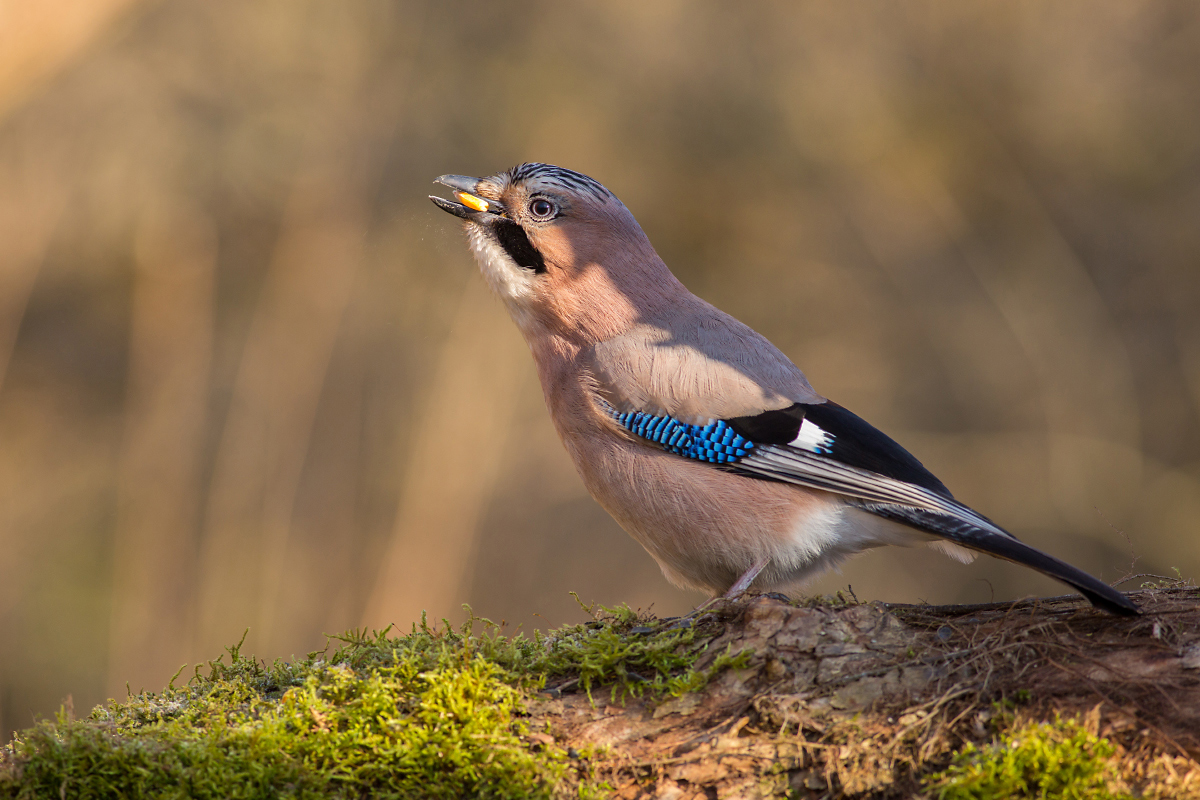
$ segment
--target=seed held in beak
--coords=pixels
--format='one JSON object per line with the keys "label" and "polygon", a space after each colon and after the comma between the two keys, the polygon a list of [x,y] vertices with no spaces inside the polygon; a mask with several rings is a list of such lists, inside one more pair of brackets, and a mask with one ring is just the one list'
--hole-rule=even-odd
{"label": "seed held in beak", "polygon": [[488,201],[468,193],[460,191],[455,191],[454,194],[457,200],[464,205],[476,211],[487,212],[489,205]]}

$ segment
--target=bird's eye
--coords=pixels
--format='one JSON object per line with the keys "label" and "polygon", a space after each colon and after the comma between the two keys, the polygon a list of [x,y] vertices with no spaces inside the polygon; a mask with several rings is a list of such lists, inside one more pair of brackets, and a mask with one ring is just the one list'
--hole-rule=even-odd
{"label": "bird's eye", "polygon": [[529,212],[535,218],[544,220],[552,217],[556,210],[555,205],[548,200],[540,197],[532,200],[528,206]]}

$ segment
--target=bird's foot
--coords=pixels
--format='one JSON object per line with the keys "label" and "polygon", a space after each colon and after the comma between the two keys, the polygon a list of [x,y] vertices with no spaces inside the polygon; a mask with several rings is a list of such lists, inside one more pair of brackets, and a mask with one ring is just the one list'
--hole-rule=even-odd
{"label": "bird's foot", "polygon": [[715,616],[712,612],[718,604],[722,603],[726,598],[722,596],[716,596],[704,602],[685,615],[678,617],[664,619],[663,623],[669,623],[666,627],[662,628],[657,632],[665,632],[690,628],[706,620]]}
{"label": "bird's foot", "polygon": [[[673,619],[667,627],[663,628],[662,632],[688,628],[694,626],[707,617],[712,616],[712,612],[719,606],[731,603],[741,598],[746,592],[753,581],[769,563],[770,557],[764,557],[755,562],[751,567],[742,574],[729,590],[722,595],[716,596],[698,606],[690,613],[681,617]],[[784,602],[790,602],[785,596],[770,592],[769,596]]]}

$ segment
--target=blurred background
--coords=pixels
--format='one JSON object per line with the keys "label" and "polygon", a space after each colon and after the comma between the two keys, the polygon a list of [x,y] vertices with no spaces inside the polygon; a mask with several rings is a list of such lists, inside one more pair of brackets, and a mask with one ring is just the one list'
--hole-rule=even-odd
{"label": "blurred background", "polygon": [[[320,649],[325,634],[431,617],[462,621],[462,606],[529,631],[584,618],[574,598],[680,613],[705,598],[670,588],[654,564],[585,493],[549,423],[530,359],[515,329],[483,286],[455,222],[425,199],[440,173],[491,174],[525,160],[553,162],[595,176],[626,202],[675,273],[695,292],[764,333],[804,368],[816,388],[891,433],[969,503],[1031,542],[1111,581],[1136,572],[1200,573],[1200,12],[1194,2],[749,2],[480,3],[286,0],[0,0],[0,725],[5,733],[54,712],[69,695],[78,713],[129,688],[159,690],[179,667],[217,656],[249,627],[246,651],[268,659]],[[811,587],[824,594],[849,586],[863,600],[978,602],[1065,591],[1036,573],[987,558],[965,567],[924,549],[869,553]]]}

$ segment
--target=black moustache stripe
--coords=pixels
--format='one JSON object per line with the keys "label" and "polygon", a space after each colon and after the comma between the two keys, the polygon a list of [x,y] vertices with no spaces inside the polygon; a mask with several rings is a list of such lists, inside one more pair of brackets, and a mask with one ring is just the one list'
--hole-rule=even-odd
{"label": "black moustache stripe", "polygon": [[490,228],[497,241],[515,263],[524,268],[530,269],[539,274],[544,273],[546,269],[542,255],[531,243],[525,231],[515,222],[505,219],[497,219]]}

